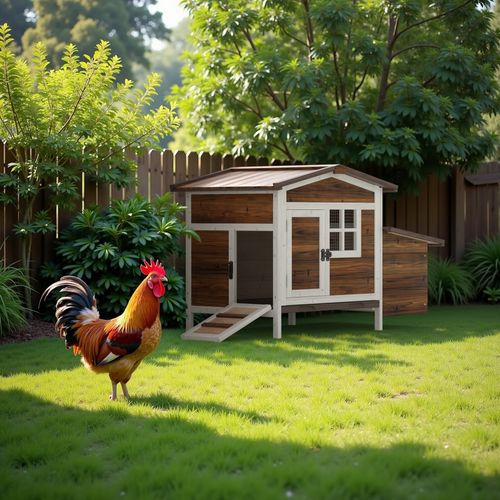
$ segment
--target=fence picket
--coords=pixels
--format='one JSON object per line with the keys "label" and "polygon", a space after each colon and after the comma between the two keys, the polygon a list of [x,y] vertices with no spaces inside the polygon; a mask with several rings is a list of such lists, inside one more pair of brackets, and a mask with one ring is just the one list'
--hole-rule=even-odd
{"label": "fence picket", "polygon": [[154,201],[157,196],[163,195],[162,176],[162,159],[161,152],[156,150],[151,150],[149,153],[150,186],[150,201]]}
{"label": "fence picket", "polygon": [[201,154],[200,159],[200,175],[203,176],[209,174],[211,171],[211,161],[210,154],[205,152]]}
{"label": "fence picket", "polygon": [[162,171],[163,181],[162,185],[163,187],[163,192],[171,192],[171,185],[174,184],[174,158],[172,150],[164,150],[162,155],[163,159],[162,165],[163,167],[163,173]]}

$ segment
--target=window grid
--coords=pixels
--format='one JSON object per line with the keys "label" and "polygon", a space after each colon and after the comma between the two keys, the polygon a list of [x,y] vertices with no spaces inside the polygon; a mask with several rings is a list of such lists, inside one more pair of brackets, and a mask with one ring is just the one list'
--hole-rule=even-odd
{"label": "window grid", "polygon": [[330,250],[334,256],[343,257],[356,256],[360,256],[360,215],[359,210],[351,209],[331,209],[329,213],[330,232],[329,241]]}

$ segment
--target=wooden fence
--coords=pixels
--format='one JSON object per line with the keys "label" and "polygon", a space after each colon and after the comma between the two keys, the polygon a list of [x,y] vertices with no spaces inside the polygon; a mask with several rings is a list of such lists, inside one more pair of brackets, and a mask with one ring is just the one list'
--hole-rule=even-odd
{"label": "wooden fence", "polygon": [[[444,239],[446,243],[444,248],[436,250],[440,256],[460,259],[467,243],[478,237],[491,236],[499,233],[500,221],[500,164],[496,163],[471,177],[459,174],[442,182],[432,175],[421,184],[419,195],[390,195],[385,197],[384,224]],[[268,165],[266,158],[261,158],[202,153],[203,154],[166,151],[151,151],[140,156],[131,156],[137,163],[137,182],[135,187],[123,189],[110,185],[91,182],[82,176],[80,201],[72,212],[60,209],[52,210],[51,214],[58,231],[65,226],[76,211],[95,204],[105,208],[113,199],[126,199],[137,192],[151,200],[157,195],[169,191],[172,184],[236,166]],[[12,230],[22,214],[22,206],[0,205],[0,243],[2,247],[0,255],[8,264],[20,260],[19,243]],[[54,257],[53,249],[55,235],[35,238],[33,250],[33,269],[35,276],[39,266]],[[0,171],[6,172],[12,158],[6,146],[0,143]],[[46,200],[37,200],[37,209],[47,208]],[[183,193],[175,193],[174,200],[184,203]],[[275,160],[274,165],[282,164]],[[184,271],[178,266],[179,272]]]}

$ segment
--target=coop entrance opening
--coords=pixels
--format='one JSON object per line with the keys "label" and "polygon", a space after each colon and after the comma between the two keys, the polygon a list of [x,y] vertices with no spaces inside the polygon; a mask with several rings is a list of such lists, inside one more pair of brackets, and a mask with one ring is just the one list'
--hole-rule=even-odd
{"label": "coop entrance opening", "polygon": [[273,235],[271,231],[237,231],[236,238],[237,254],[237,303],[268,304],[272,305],[273,289]]}

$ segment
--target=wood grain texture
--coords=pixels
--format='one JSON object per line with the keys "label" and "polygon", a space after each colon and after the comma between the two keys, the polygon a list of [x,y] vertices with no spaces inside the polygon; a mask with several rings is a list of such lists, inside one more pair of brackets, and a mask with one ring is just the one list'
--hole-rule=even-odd
{"label": "wood grain texture", "polygon": [[287,202],[363,202],[374,203],[374,196],[373,192],[361,188],[340,180],[332,178],[319,181],[291,190],[287,192]]}
{"label": "wood grain texture", "polygon": [[361,216],[362,220],[361,239],[361,257],[343,258],[332,258],[330,265],[330,295],[339,295],[369,293],[374,293],[374,210],[363,210]]}
{"label": "wood grain texture", "polygon": [[273,224],[273,201],[271,194],[257,194],[253,195],[243,194],[220,194],[216,195],[192,195],[191,215],[193,223],[238,223]]}
{"label": "wood grain texture", "polygon": [[192,305],[199,306],[204,306],[223,307],[228,305],[228,290],[229,286],[228,281],[228,231],[198,231],[201,241],[192,240]]}
{"label": "wood grain texture", "polygon": [[292,217],[292,275],[291,280],[292,286],[292,290],[300,290],[317,289],[320,285],[320,247],[319,249],[320,226],[319,217]]}
{"label": "wood grain texture", "polygon": [[383,285],[384,309],[384,315],[409,314],[427,312],[427,249],[427,243],[388,233],[384,233]]}

